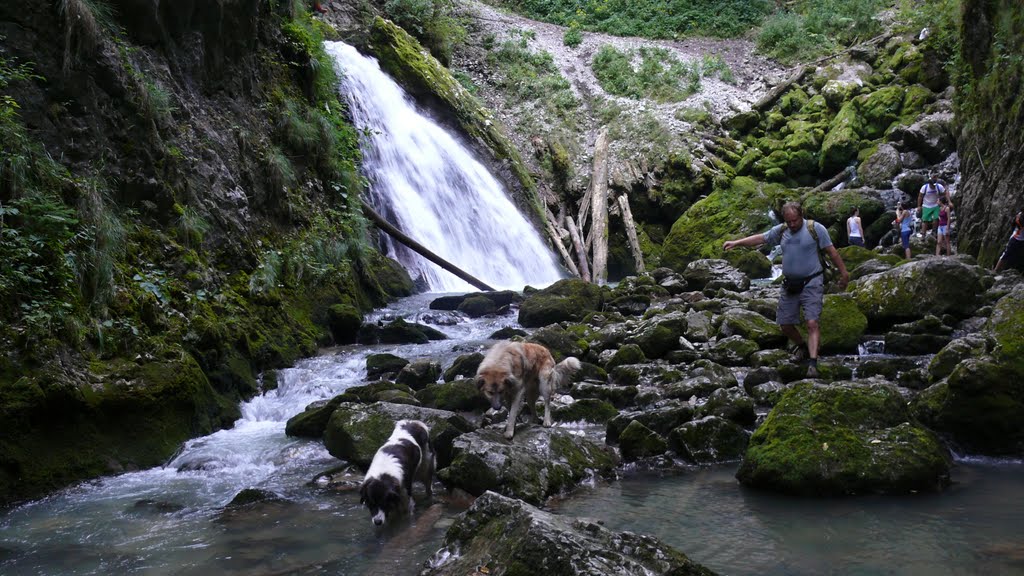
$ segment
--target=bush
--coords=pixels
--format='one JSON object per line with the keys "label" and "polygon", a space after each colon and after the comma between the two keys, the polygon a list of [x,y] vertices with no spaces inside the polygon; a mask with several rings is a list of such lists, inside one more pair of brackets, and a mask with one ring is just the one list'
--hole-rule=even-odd
{"label": "bush", "polygon": [[575,22],[567,28],[563,36],[563,41],[564,45],[573,48],[579,46],[583,40],[581,31],[578,24]]}
{"label": "bush", "polygon": [[[699,64],[691,65],[681,62],[663,48],[642,48],[635,52],[623,53],[609,45],[603,45],[594,58],[592,65],[599,83],[607,93],[638,99],[650,98],[660,102],[680,101],[701,89],[701,68]],[[632,62],[637,54],[640,58],[639,67],[635,69]]]}
{"label": "bush", "polygon": [[464,41],[466,34],[465,28],[454,15],[455,2],[451,0],[387,0],[384,4],[384,11],[388,18],[407,31],[428,48],[437,59],[447,66],[449,64],[454,46]]}
{"label": "bush", "polygon": [[773,15],[765,21],[758,36],[757,44],[760,51],[783,62],[791,62],[810,59],[833,50],[839,45],[848,45],[873,37],[881,31],[881,25],[874,17],[885,5],[883,0],[802,0],[794,5],[791,11],[782,11]]}

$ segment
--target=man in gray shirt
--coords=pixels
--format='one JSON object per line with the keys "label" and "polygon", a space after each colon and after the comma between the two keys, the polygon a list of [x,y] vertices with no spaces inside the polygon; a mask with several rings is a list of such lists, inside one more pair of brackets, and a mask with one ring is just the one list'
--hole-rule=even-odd
{"label": "man in gray shirt", "polygon": [[[784,222],[764,233],[724,242],[723,249],[728,250],[738,246],[756,247],[765,244],[772,245],[781,244],[783,254],[782,269],[786,281],[781,289],[776,320],[784,334],[798,346],[797,356],[808,360],[807,377],[818,377],[817,363],[820,334],[819,318],[822,310],[824,290],[823,271],[818,255],[819,249],[824,250],[840,273],[839,290],[845,289],[850,277],[841,257],[831,241],[827,231],[820,223],[814,222],[817,243],[811,234],[803,217],[802,207],[797,201],[784,204],[782,211]],[[807,330],[806,344],[798,329],[801,307],[804,314]]]}

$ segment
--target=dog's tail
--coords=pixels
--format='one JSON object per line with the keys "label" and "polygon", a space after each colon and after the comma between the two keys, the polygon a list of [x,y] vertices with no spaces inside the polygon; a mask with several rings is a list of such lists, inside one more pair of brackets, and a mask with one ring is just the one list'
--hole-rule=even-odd
{"label": "dog's tail", "polygon": [[580,361],[574,357],[568,357],[561,362],[555,365],[553,369],[552,386],[552,390],[563,389],[568,383],[573,374],[580,369],[581,365]]}

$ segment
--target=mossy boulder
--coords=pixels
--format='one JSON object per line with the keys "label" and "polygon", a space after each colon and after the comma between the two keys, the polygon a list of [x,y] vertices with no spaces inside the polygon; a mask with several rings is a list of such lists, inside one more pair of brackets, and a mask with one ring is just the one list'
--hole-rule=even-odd
{"label": "mossy boulder", "polygon": [[589,349],[589,344],[585,339],[578,337],[577,333],[571,332],[557,324],[551,324],[538,329],[528,338],[529,342],[540,344],[548,348],[556,362],[570,356],[579,358],[585,355]]}
{"label": "mossy boulder", "polygon": [[741,292],[747,290],[751,283],[747,276],[735,268],[726,259],[701,259],[689,263],[682,273],[687,282],[688,286],[695,290],[699,290],[712,294],[723,288],[735,292]]}
{"label": "mossy boulder", "polygon": [[665,439],[636,420],[632,420],[621,433],[619,437],[620,452],[624,461],[629,462],[662,454],[667,450],[668,445]]}
{"label": "mossy boulder", "polygon": [[761,348],[772,348],[779,347],[785,344],[786,338],[782,333],[779,326],[756,312],[739,308],[734,308],[726,311],[719,316],[719,323],[718,333],[719,339],[737,335],[753,341]]}
{"label": "mossy boulder", "polygon": [[994,307],[985,328],[987,334],[994,340],[996,347],[995,356],[998,361],[1007,367],[1015,379],[1024,380],[1024,285],[1017,284],[1014,289],[999,300]]}
{"label": "mossy boulder", "polygon": [[681,458],[694,464],[709,464],[739,460],[744,455],[751,434],[734,422],[711,414],[698,420],[685,423],[671,431],[668,437],[669,447]]}
{"label": "mossy boulder", "polygon": [[368,380],[376,380],[394,376],[409,362],[408,360],[388,353],[382,353],[378,354],[371,354],[366,357],[366,371]]}
{"label": "mossy boulder", "polygon": [[739,366],[746,365],[748,359],[753,353],[758,351],[759,347],[757,343],[742,336],[735,335],[717,340],[712,346],[708,354],[711,360],[719,364],[730,366]]}
{"label": "mossy boulder", "polygon": [[553,419],[557,422],[575,422],[584,421],[593,423],[604,424],[617,415],[619,411],[610,403],[603,400],[591,398],[581,398],[568,405],[554,407],[552,411]]}
{"label": "mossy boulder", "polygon": [[477,318],[493,314],[497,312],[498,308],[491,299],[481,296],[472,296],[462,301],[459,305],[457,309],[471,318]]}
{"label": "mossy boulder", "polygon": [[892,323],[919,318],[927,314],[952,314],[958,317],[969,317],[980,306],[980,297],[989,281],[978,266],[965,263],[956,258],[932,258],[910,262],[884,272],[864,277],[852,282],[849,290],[861,311],[868,317],[869,322]]}
{"label": "mossy boulder", "polygon": [[736,269],[751,279],[759,279],[771,277],[772,267],[772,263],[764,254],[757,250],[746,250],[741,252],[733,251],[737,255],[734,259],[727,255],[727,259],[731,262]]}
{"label": "mossy boulder", "polygon": [[335,342],[339,344],[350,344],[355,342],[359,328],[362,323],[362,315],[358,309],[351,304],[338,304],[331,306],[328,310],[328,327]]}
{"label": "mossy boulder", "polygon": [[441,367],[439,363],[433,360],[427,359],[418,359],[407,364],[401,368],[395,378],[396,384],[404,385],[414,390],[420,390],[430,384],[436,383],[441,375]]}
{"label": "mossy boulder", "polygon": [[829,229],[839,224],[841,228],[841,236],[832,235],[831,240],[837,244],[846,241],[845,225],[846,221],[854,207],[858,207],[861,213],[862,223],[866,225],[881,216],[885,210],[883,202],[875,193],[862,190],[842,190],[840,191],[827,191],[811,192],[802,196],[802,201],[805,218],[814,220]]}
{"label": "mossy boulder", "polygon": [[822,353],[829,354],[856,353],[862,338],[868,326],[868,319],[861,311],[853,297],[847,294],[827,294],[824,299],[823,309],[819,321],[821,332],[820,349]]}
{"label": "mossy boulder", "polygon": [[612,532],[597,523],[541,511],[520,500],[502,496],[493,492],[486,492],[448,529],[442,547],[427,564],[422,576],[464,576],[468,574],[503,574],[507,576],[521,576],[545,574],[564,576],[581,576],[597,574],[660,574],[676,576],[714,576],[713,572],[688,559],[684,554],[654,538],[629,532]]}
{"label": "mossy boulder", "polygon": [[409,322],[399,317],[379,328],[378,335],[378,342],[384,344],[424,344],[432,340],[441,340],[448,339],[446,335],[438,330],[423,324]]}
{"label": "mossy boulder", "polygon": [[448,411],[382,402],[367,405],[348,403],[340,403],[329,419],[323,438],[325,447],[332,456],[356,465],[366,471],[378,448],[390,437],[396,422],[403,419],[421,420],[429,426],[431,439],[434,444],[438,467],[446,466],[452,459],[452,444],[455,438],[474,429],[473,425],[463,417]]}
{"label": "mossy boulder", "polygon": [[720,388],[713,391],[704,403],[697,408],[694,416],[701,418],[710,415],[717,416],[743,425],[750,426],[754,424],[756,419],[753,399],[745,393],[744,388],[737,386],[725,388]]}
{"label": "mossy boulder", "polygon": [[538,426],[518,426],[514,437],[510,442],[504,438],[501,427],[489,427],[461,436],[454,441],[452,463],[439,471],[438,475],[447,488],[459,488],[473,495],[480,495],[489,489],[538,505],[543,503],[548,497],[574,488],[593,472],[606,477],[614,471],[614,456],[596,443],[560,428],[545,428]]}
{"label": "mossy boulder", "polygon": [[882,88],[871,93],[857,97],[855,101],[861,117],[863,121],[860,135],[863,139],[874,140],[883,136],[892,124],[900,118],[906,91],[905,87],[897,85]]}
{"label": "mossy boulder", "polygon": [[381,380],[364,385],[348,387],[342,394],[335,397],[335,404],[342,402],[351,402],[369,404],[383,401],[408,404],[417,404],[414,395],[414,390],[407,385],[385,380]]}
{"label": "mossy boulder", "polygon": [[310,404],[300,413],[288,419],[285,430],[286,436],[313,438],[321,438],[331,415],[343,399],[341,394],[331,399],[317,401]]}
{"label": "mossy boulder", "polygon": [[827,178],[840,172],[856,160],[861,147],[861,138],[860,134],[863,130],[863,123],[854,100],[850,100],[843,105],[839,112],[830,123],[828,131],[823,141],[820,153],[819,162],[820,173]]}
{"label": "mossy boulder", "polygon": [[464,354],[457,357],[449,368],[444,371],[443,376],[443,381],[450,382],[459,377],[465,377],[470,378],[475,376],[477,370],[485,355],[479,352],[475,352],[470,354]]}
{"label": "mossy boulder", "polygon": [[639,411],[622,412],[607,422],[605,441],[609,444],[618,444],[621,434],[631,422],[638,421],[646,427],[664,436],[679,426],[693,419],[694,409],[688,402],[682,401],[669,400],[656,407]]}
{"label": "mossy boulder", "polygon": [[548,287],[528,295],[521,304],[518,319],[521,325],[528,328],[546,326],[553,323],[564,321],[581,321],[588,313],[600,310],[604,301],[604,294],[601,287],[579,279],[563,279]]}
{"label": "mossy boulder", "polygon": [[605,371],[610,371],[619,366],[645,363],[647,359],[639,345],[635,344],[625,344],[616,351],[604,366]]}
{"label": "mossy boulder", "polygon": [[637,387],[633,385],[596,384],[588,382],[581,382],[573,385],[569,393],[575,398],[592,398],[604,400],[608,402],[617,408],[622,408],[632,404],[638,393]]}
{"label": "mossy boulder", "polygon": [[679,339],[685,332],[687,328],[687,322],[685,314],[681,312],[671,312],[652,317],[637,324],[625,338],[626,346],[634,344],[640,348],[645,358],[654,359],[663,357],[670,351],[679,348]]}
{"label": "mossy boulder", "polygon": [[456,412],[471,411],[483,411],[489,408],[490,404],[477,388],[473,379],[457,379],[452,381],[429,385],[415,393],[415,397],[424,406],[437,409]]}
{"label": "mossy boulder", "polygon": [[768,214],[769,210],[780,204],[789,192],[781,185],[759,182],[748,177],[738,177],[733,179],[727,188],[716,188],[711,194],[695,203],[676,220],[663,243],[662,264],[681,273],[691,261],[706,258],[719,258],[723,256],[722,244],[726,240],[765,231],[771,226],[772,221]]}
{"label": "mossy boulder", "polygon": [[881,189],[891,189],[893,179],[902,171],[903,167],[901,156],[893,145],[885,143],[878,146],[874,153],[861,163],[857,173],[866,186]]}
{"label": "mossy boulder", "polygon": [[948,485],[951,459],[947,451],[935,435],[912,420],[904,401],[895,387],[881,382],[866,381],[826,385],[805,382],[797,383],[784,394],[752,437],[737,476],[743,485],[803,496],[831,496],[871,493],[904,493],[939,490]]}

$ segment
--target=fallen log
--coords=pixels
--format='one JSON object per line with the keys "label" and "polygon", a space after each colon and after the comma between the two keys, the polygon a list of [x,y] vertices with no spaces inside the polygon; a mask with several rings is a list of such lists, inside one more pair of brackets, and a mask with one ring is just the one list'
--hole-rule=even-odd
{"label": "fallen log", "polygon": [[575,263],[562,241],[562,236],[555,227],[554,223],[556,219],[549,209],[545,208],[545,223],[548,233],[567,267],[574,276],[580,277],[580,273],[576,267]]}
{"label": "fallen log", "polygon": [[813,189],[812,192],[819,192],[833,189],[837,185],[853,175],[853,170],[851,167],[847,167],[838,174],[830,179],[823,182]]}
{"label": "fallen log", "polygon": [[422,256],[477,288],[486,291],[494,291],[495,289],[445,260],[411,238],[386,220],[364,201],[360,199],[364,214],[379,228],[401,243]]}
{"label": "fallen log", "polygon": [[579,231],[571,216],[567,216],[566,219],[567,228],[574,246],[579,262],[580,275],[583,280],[590,282],[591,278],[587,254],[580,236]]}
{"label": "fallen log", "polygon": [[591,217],[592,223],[591,234],[593,241],[593,281],[599,285],[605,285],[607,276],[608,240],[608,204],[607,200],[608,182],[607,160],[608,156],[608,128],[603,126],[598,135],[595,143],[592,179]]}
{"label": "fallen log", "polygon": [[627,195],[624,193],[619,196],[617,200],[621,210],[621,214],[629,243],[634,260],[637,274],[641,274],[645,272],[645,268],[641,249],[637,234],[635,222],[632,216]]}

